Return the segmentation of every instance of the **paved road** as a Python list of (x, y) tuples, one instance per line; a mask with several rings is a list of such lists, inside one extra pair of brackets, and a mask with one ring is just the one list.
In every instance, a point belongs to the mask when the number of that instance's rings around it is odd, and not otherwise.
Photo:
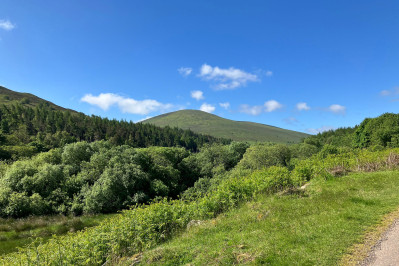
[(369, 266), (399, 266), (399, 220), (396, 220), (387, 232), (383, 234), (383, 235), (379, 242), (374, 247), (372, 251), (369, 256), (363, 264)]

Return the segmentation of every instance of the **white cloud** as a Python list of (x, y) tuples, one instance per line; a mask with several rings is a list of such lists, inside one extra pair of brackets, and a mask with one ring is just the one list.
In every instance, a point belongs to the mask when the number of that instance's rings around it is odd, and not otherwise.
[(267, 70), (265, 74), (267, 77), (271, 77), (273, 74), (273, 72), (269, 70), (268, 71)]
[(140, 101), (130, 98), (120, 96), (116, 94), (110, 93), (102, 93), (96, 97), (91, 94), (87, 94), (81, 98), (81, 101), (97, 106), (105, 111), (109, 109), (112, 105), (117, 105), (122, 112), (125, 113), (137, 114), (146, 115), (149, 113), (157, 111), (164, 111), (169, 109), (174, 106), (170, 104), (164, 104), (157, 101), (149, 99)]
[(302, 102), (296, 104), (296, 109), (300, 111), (304, 110), (305, 111), (312, 109), (306, 104), (308, 103)]
[(234, 89), (239, 87), (244, 86), (249, 82), (254, 82), (259, 80), (257, 75), (246, 72), (242, 70), (231, 67), (227, 69), (223, 69), (218, 67), (213, 67), (204, 63), (201, 67), (199, 76), (207, 80), (215, 82), (214, 88), (218, 90)]
[(274, 111), (283, 107), (280, 103), (274, 100), (270, 100), (270, 101), (265, 102), (264, 107), (265, 105), (265, 110), (266, 112), (270, 112)]
[(117, 103), (122, 100), (124, 98), (120, 96), (115, 94), (109, 93), (102, 93), (98, 96), (94, 96), (91, 94), (86, 94), (83, 98), (82, 96), (81, 101), (86, 102), (92, 105), (95, 105), (99, 107), (105, 111), (109, 109), (109, 107)]
[(382, 90), (380, 93), (381, 96), (389, 96), (398, 95), (399, 93), (399, 87), (396, 87), (390, 90)]
[(178, 71), (181, 75), (187, 77), (185, 76), (189, 76), (192, 72), (192, 68), (188, 67), (180, 67), (178, 70)]
[(200, 106), (200, 110), (206, 112), (210, 113), (214, 112), (216, 108), (215, 107), (215, 106), (205, 103), (204, 103)]
[(328, 110), (331, 112), (338, 114), (344, 114), (346, 111), (346, 107), (338, 104), (334, 104), (330, 106), (329, 105)]
[(198, 90), (194, 91), (191, 91), (191, 97), (197, 100), (201, 100), (204, 99), (203, 92)]
[(252, 106), (245, 104), (240, 105), (240, 107), (239, 112), (248, 114), (253, 115), (258, 115), (264, 112), (270, 112), (274, 111), (283, 107), (283, 105), (278, 102), (274, 100), (270, 100), (266, 102), (265, 102), (263, 106)]
[(225, 109), (227, 110), (230, 106), (230, 103), (228, 102), (224, 102), (226, 103), (219, 103), (219, 107), (220, 106)]
[(0, 29), (6, 30), (9, 31), (13, 30), (15, 28), (15, 24), (12, 23), (8, 20), (0, 20)]
[(316, 129), (312, 128), (307, 129), (307, 133), (308, 132), (312, 134), (316, 134), (321, 133), (327, 131), (334, 130), (335, 128), (331, 126), (323, 126), (321, 127)]
[(241, 104), (240, 107), (239, 111), (242, 113), (248, 114), (251, 115), (257, 115), (261, 114), (264, 110), (264, 106), (252, 106), (245, 104)]

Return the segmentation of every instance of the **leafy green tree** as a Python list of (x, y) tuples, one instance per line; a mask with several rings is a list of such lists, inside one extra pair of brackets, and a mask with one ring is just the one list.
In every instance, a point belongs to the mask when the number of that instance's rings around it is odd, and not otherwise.
[(251, 169), (253, 170), (265, 168), (272, 166), (288, 166), (291, 158), (291, 152), (290, 148), (286, 145), (280, 144), (273, 145), (257, 144), (258, 145), (251, 146), (244, 155), (242, 160), (239, 162), (238, 167), (245, 169)]

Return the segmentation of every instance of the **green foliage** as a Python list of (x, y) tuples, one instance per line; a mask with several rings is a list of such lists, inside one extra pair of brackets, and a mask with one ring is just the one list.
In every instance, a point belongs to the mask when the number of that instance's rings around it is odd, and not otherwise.
[(64, 234), (68, 232), (76, 232), (88, 227), (96, 226), (103, 220), (111, 215), (99, 215), (93, 216), (71, 217), (61, 215), (55, 216), (47, 216), (32, 216), (21, 219), (10, 219), (12, 218), (4, 219), (0, 218), (0, 256), (9, 253), (17, 251), (18, 249), (30, 244), (38, 244), (38, 238), (41, 241), (45, 241), (55, 234), (57, 235)]
[(351, 147), (352, 145), (353, 135), (356, 129), (356, 127), (352, 128), (348, 127), (349, 128), (339, 128), (335, 130), (331, 130), (320, 133), (316, 135), (311, 136), (305, 139), (304, 138), (304, 143), (306, 143), (318, 147), (316, 148), (320, 148), (326, 144), (332, 145), (338, 147)]
[[(198, 187), (204, 187), (203, 197), (196, 197), (193, 201), (179, 200), (162, 200), (154, 202), (149, 205), (140, 205), (119, 215), (114, 218), (103, 223), (97, 227), (78, 233), (50, 239), (47, 243), (34, 247), (24, 249), (17, 253), (4, 258), (3, 262), (9, 264), (31, 263), (42, 264), (58, 263), (61, 259), (65, 264), (102, 264), (106, 261), (119, 256), (128, 256), (150, 248), (168, 239), (178, 231), (186, 227), (189, 221), (194, 220), (212, 218), (223, 212), (233, 209), (243, 202), (254, 199), (257, 195), (273, 193), (282, 190), (291, 189), (295, 186), (313, 178), (326, 179), (334, 179), (334, 172), (337, 168), (349, 171), (373, 171), (381, 169), (393, 169), (398, 167), (399, 163), (398, 150), (372, 152), (365, 150), (356, 150), (348, 152), (339, 150), (337, 154), (329, 154), (323, 159), (317, 156), (296, 163), (294, 171), (290, 172), (287, 167), (275, 166), (249, 173), (238, 166), (219, 181), (211, 191), (206, 188), (209, 180), (200, 179)], [(129, 153), (134, 155), (141, 152)], [(254, 152), (249, 148), (248, 152)], [(150, 154), (155, 151), (149, 151)]]
[(92, 143), (82, 142), (67, 144), (61, 149), (55, 149), (40, 154), (30, 159), (16, 162), (5, 167), (0, 179), (0, 216), (7, 217), (21, 217), (34, 214), (70, 214), (80, 215), (84, 213), (109, 213), (128, 208), (136, 204), (146, 203), (155, 198), (160, 197), (176, 198), (200, 178), (210, 177), (224, 173), (234, 167), (242, 157), (249, 144), (243, 143), (235, 143), (225, 146), (217, 144), (204, 147), (199, 153), (192, 154), (184, 148), (156, 147), (144, 148), (133, 148), (126, 145), (120, 146), (114, 146), (108, 142), (101, 141)]
[(291, 158), (291, 152), (290, 148), (286, 145), (279, 144), (275, 145), (267, 144), (256, 144), (258, 145), (251, 146), (244, 155), (242, 160), (239, 162), (238, 167), (245, 169), (251, 169), (253, 170), (265, 168), (272, 166), (288, 166)]
[(0, 143), (2, 146), (0, 150), (0, 159), (7, 160), (11, 159), (15, 160), (26, 157), (30, 157), (35, 154), (40, 152), (47, 151), (53, 148), (60, 148), (68, 144), (80, 141), (92, 142), (102, 140), (107, 140), (113, 145), (128, 145), (132, 147), (140, 147), (159, 146), (172, 147), (179, 146), (191, 151), (198, 151), (199, 148), (206, 143), (221, 143), (228, 144), (230, 141), (226, 139), (220, 139), (209, 136), (200, 135), (188, 130), (167, 127), (161, 128), (154, 125), (113, 120), (102, 118), (95, 116), (87, 116), (82, 113), (78, 113), (61, 108), (57, 108), (52, 105), (46, 103), (42, 100), (32, 105), (12, 102), (11, 104), (0, 106)]
[(353, 146), (361, 148), (369, 147), (375, 145), (379, 145), (385, 147), (399, 147), (399, 114), (387, 113), (373, 119), (365, 119), (359, 126), (355, 132), (353, 140)]
[(292, 145), (289, 147), (291, 151), (292, 157), (293, 158), (300, 159), (300, 160), (309, 158), (315, 154), (319, 152), (319, 148), (315, 145), (310, 144), (306, 143), (299, 143), (301, 144), (296, 144)]
[(338, 148), (335, 146), (329, 144), (325, 144), (321, 150), (318, 154), (319, 157), (324, 159), (325, 158), (329, 155), (334, 154), (338, 154)]

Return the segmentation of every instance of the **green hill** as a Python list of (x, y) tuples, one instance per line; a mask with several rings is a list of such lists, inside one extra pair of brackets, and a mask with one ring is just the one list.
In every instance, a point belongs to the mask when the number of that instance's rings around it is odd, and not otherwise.
[(2, 86), (0, 86), (0, 105), (8, 105), (16, 103), (18, 103), (22, 104), (27, 107), (34, 107), (42, 103), (46, 104), (54, 110), (66, 111), (67, 110), (72, 112), (76, 112), (76, 111), (69, 109), (64, 108), (57, 105), (53, 103), (38, 97), (32, 94), (28, 93), (23, 93), (10, 90)]
[(239, 141), (267, 141), (283, 143), (297, 143), (303, 138), (307, 137), (310, 135), (303, 133), (284, 129), (272, 126), (251, 122), (234, 121), (201, 111), (195, 110), (182, 110), (161, 115), (142, 121), (142, 123), (147, 123), (163, 127), (167, 126), (185, 129), (189, 129), (197, 133), (205, 134), (221, 138), (226, 138)]

